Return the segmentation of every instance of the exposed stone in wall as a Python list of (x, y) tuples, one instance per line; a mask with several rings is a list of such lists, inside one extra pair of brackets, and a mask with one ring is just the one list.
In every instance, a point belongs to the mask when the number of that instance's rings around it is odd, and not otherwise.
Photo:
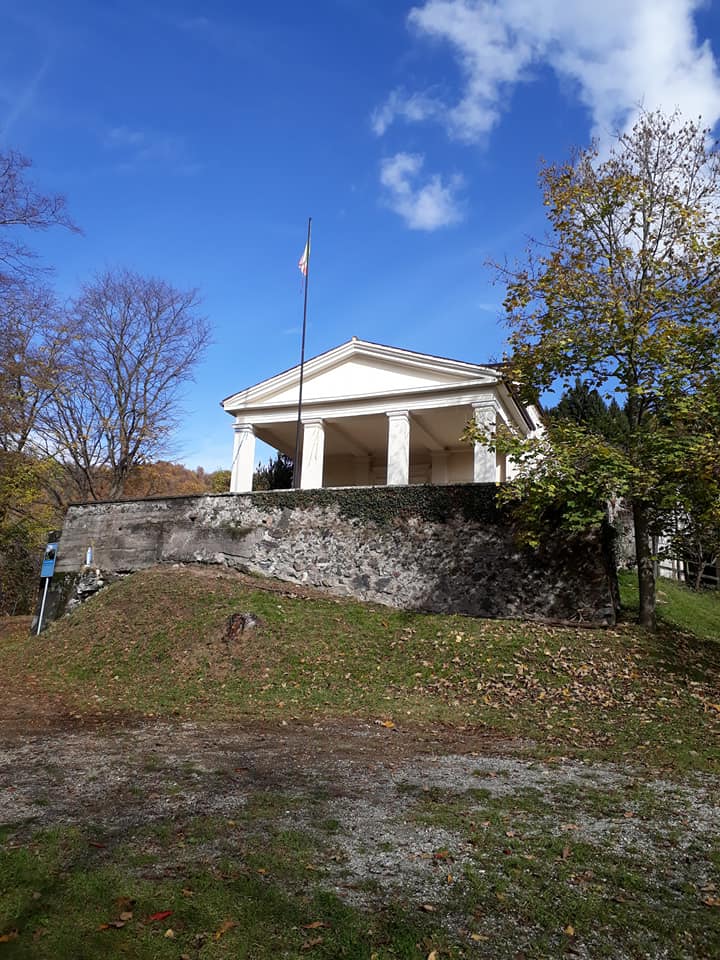
[(95, 566), (110, 575), (146, 568), (160, 562), (222, 563), (247, 572), (259, 573), (397, 607), (489, 617), (512, 617), (614, 623), (611, 578), (600, 537), (569, 543), (563, 539), (547, 543), (540, 552), (518, 549), (510, 523), (496, 505), (494, 484), (442, 486), (424, 486), (213, 495), (77, 505), (68, 511), (58, 554), (57, 573), (77, 573), (91, 544)]

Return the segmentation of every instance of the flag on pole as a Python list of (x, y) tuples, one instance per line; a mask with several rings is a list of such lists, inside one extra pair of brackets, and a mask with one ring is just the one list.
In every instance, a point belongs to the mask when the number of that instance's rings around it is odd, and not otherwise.
[(303, 275), (303, 276), (307, 278), (309, 257), (309, 243), (307, 241), (302, 255), (298, 262), (298, 267)]

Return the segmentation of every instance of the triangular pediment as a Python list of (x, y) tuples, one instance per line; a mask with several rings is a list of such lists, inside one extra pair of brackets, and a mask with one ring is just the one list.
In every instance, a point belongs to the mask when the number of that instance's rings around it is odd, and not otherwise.
[[(353, 339), (306, 362), (304, 373), (303, 398), (305, 402), (387, 396), (451, 387), (469, 383), (495, 383), (500, 377), (499, 372), (491, 367), (480, 366)], [(249, 407), (281, 406), (297, 403), (299, 387), (300, 365), (227, 398), (223, 403), (224, 410), (231, 412)]]

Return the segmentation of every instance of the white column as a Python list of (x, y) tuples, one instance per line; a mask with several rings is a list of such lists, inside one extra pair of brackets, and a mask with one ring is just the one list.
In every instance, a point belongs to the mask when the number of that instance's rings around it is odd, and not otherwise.
[(322, 419), (303, 421), (303, 442), (301, 472), (301, 489), (321, 488), (323, 484), (324, 449), (325, 437), (324, 425)]
[(255, 432), (252, 424), (234, 424), (234, 442), (231, 474), (230, 493), (251, 492), (254, 469), (255, 451)]
[[(477, 441), (474, 445), (474, 463), (473, 478), (474, 482), (495, 483), (497, 479), (496, 472), (496, 453)], [(488, 433), (495, 430), (497, 413), (495, 403), (491, 401), (472, 403), (476, 425)]]
[(448, 454), (444, 451), (431, 451), (431, 482), (434, 484), (448, 484)]
[(395, 411), (387, 413), (388, 421), (387, 476), (386, 481), (388, 485), (407, 485), (409, 481), (410, 437), (410, 423), (408, 411)]

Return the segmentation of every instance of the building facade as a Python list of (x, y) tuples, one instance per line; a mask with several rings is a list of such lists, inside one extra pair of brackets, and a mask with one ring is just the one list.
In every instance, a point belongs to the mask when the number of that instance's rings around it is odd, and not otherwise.
[[(303, 370), (301, 487), (307, 489), (326, 487), (416, 484), (420, 483), (501, 482), (513, 474), (504, 457), (479, 444), (468, 444), (460, 439), (469, 420), (491, 427), (504, 423), (527, 435), (541, 428), (537, 409), (523, 405), (497, 366), (472, 364), (368, 342), (355, 338), (306, 362)], [(300, 373), (299, 365), (222, 400), (222, 408), (233, 417), (234, 440), (230, 492), (251, 491), (257, 437), (291, 458), (295, 450)]]

